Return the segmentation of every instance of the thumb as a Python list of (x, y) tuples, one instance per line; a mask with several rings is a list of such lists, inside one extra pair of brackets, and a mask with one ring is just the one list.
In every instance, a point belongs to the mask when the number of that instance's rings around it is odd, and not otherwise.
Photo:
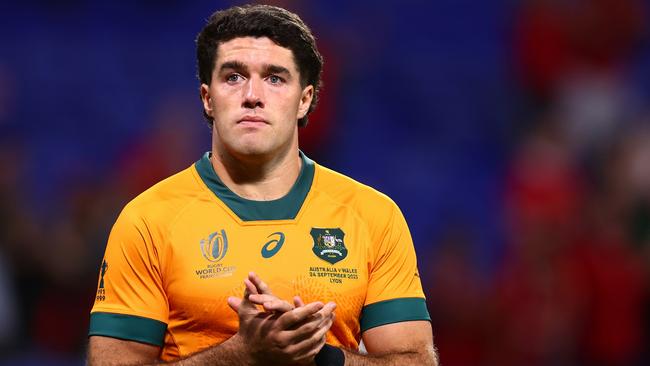
[(259, 310), (253, 302), (249, 300), (250, 292), (249, 288), (246, 288), (242, 298), (231, 296), (227, 298), (228, 304), (232, 309), (238, 313), (241, 313), (242, 310), (249, 313), (254, 312), (258, 312)]
[(239, 314), (243, 312), (248, 313), (255, 313), (259, 311), (255, 304), (249, 300), (246, 296), (243, 299), (232, 296), (227, 299), (228, 304), (231, 309)]
[(243, 301), (244, 300), (233, 296), (229, 296), (227, 300), (228, 304), (232, 310), (238, 313), (239, 311), (239, 309)]

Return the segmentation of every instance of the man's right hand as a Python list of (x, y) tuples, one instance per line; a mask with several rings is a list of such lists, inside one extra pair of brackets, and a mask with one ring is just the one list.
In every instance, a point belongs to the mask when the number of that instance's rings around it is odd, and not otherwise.
[[(318, 302), (304, 304), (298, 296), (293, 299), (293, 305), (274, 296), (268, 286), (254, 273), (250, 273), (248, 278), (244, 280), (246, 287), (243, 298), (229, 297), (228, 302), (232, 309), (238, 313), (240, 325), (236, 336), (249, 351), (251, 364), (268, 364), (271, 359), (276, 365), (313, 365), (313, 359), (325, 343), (325, 336), (333, 322), (336, 305), (332, 302), (325, 304)], [(258, 306), (263, 306), (261, 311)]]

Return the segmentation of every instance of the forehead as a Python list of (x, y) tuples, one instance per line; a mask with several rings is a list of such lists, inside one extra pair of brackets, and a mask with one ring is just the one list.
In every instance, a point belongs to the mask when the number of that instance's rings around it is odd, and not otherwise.
[(238, 61), (253, 66), (257, 64), (273, 64), (283, 66), (292, 71), (298, 71), (294, 60), (293, 53), (290, 49), (280, 46), (267, 37), (239, 37), (228, 41), (220, 43), (217, 50), (217, 58), (215, 62), (217, 66), (225, 62)]

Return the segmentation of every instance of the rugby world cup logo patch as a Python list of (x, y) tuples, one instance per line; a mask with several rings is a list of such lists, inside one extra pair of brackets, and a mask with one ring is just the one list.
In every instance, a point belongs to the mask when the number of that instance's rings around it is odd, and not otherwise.
[(204, 258), (211, 262), (218, 262), (225, 257), (228, 247), (228, 241), (227, 236), (225, 230), (221, 230), (210, 234), (207, 238), (200, 241), (201, 250)]
[(332, 264), (334, 264), (342, 260), (347, 257), (348, 251), (344, 244), (344, 240), (345, 233), (339, 228), (312, 228), (310, 232), (314, 242), (312, 250), (318, 257)]

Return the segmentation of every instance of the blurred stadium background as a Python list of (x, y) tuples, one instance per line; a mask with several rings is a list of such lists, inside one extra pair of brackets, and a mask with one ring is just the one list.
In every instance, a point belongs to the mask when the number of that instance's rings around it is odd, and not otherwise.
[[(648, 42), (648, 3), (635, 0), (525, 0), (347, 1), (273, 1), (299, 13), (313, 29), (326, 60), (322, 103), (302, 135), (302, 149), (313, 159), (388, 193), (401, 207), (412, 229), (438, 347), (444, 366), (485, 365), (650, 365), (650, 50)], [(146, 1), (122, 2), (67, 0), (8, 2), (0, 4), (0, 365), (82, 365), (88, 317), (107, 234), (122, 205), (151, 184), (193, 163), (209, 146), (209, 131), (202, 119), (195, 75), (194, 37), (213, 10), (235, 4), (227, 1)]]

